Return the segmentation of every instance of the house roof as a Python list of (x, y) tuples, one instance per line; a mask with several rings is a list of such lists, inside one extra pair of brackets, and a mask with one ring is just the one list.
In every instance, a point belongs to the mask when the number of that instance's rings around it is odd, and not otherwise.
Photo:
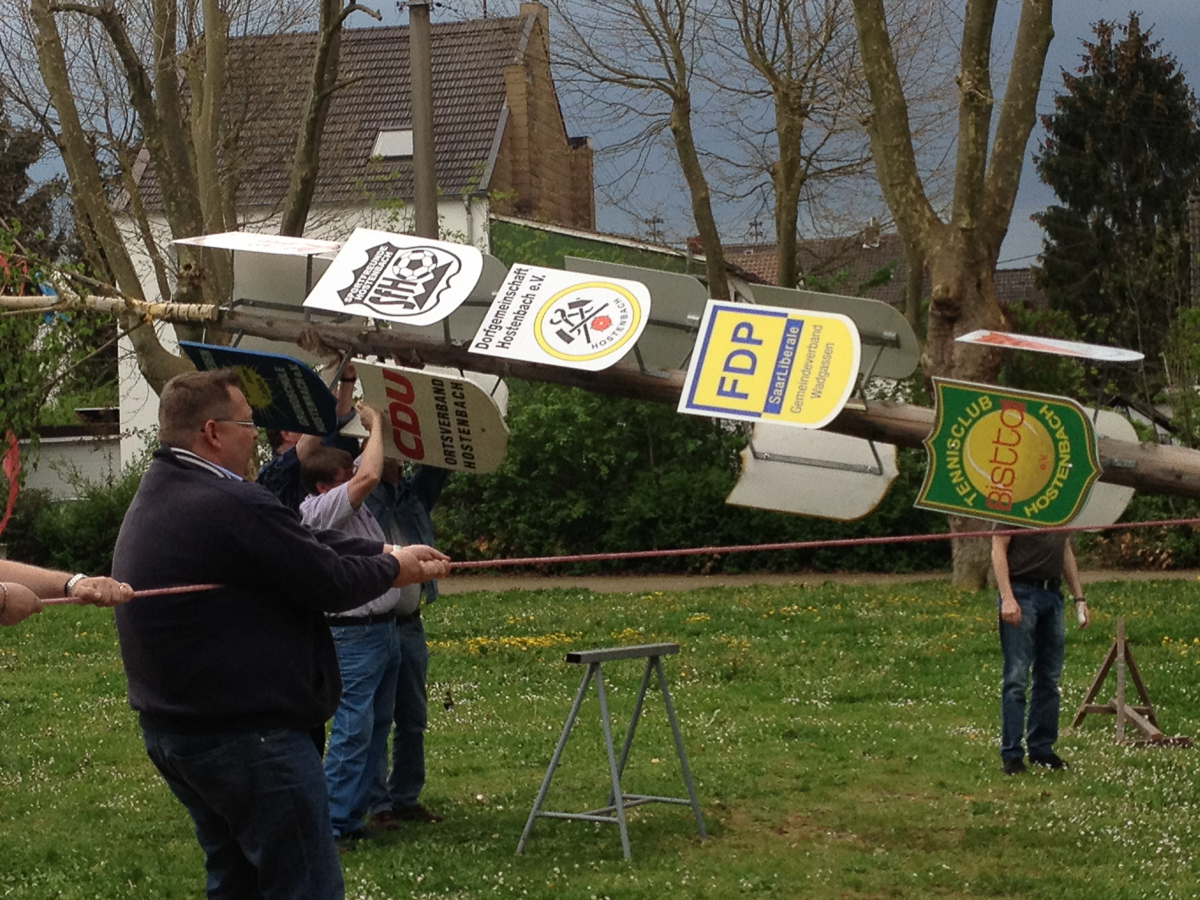
[[(411, 128), (408, 27), (397, 26), (343, 30), (338, 81), (353, 82), (334, 93), (324, 130), (314, 205), (357, 205), (374, 200), (409, 198), (413, 195), (411, 159), (370, 158), (379, 131)], [(505, 67), (520, 63), (537, 18), (534, 14), (519, 17), (483, 19), (432, 25), (435, 156), (439, 189), (446, 194), (459, 195), (485, 189), (500, 138), (505, 97)], [(239, 208), (270, 208), (280, 204), (287, 190), (295, 137), (304, 107), (316, 34), (286, 33), (231, 41), (227, 103), (231, 118), (241, 123), (237, 142), (240, 154)], [(157, 185), (149, 171), (142, 185), (144, 203), (153, 209), (161, 204)]]
[[(907, 271), (899, 238), (897, 234), (882, 234), (874, 241), (866, 244), (861, 234), (850, 237), (797, 241), (800, 272), (827, 282), (835, 293), (857, 295), (861, 286), (889, 263), (893, 266), (890, 282), (865, 289), (861, 296), (897, 305), (901, 303)], [(1002, 308), (1023, 300), (1034, 308), (1047, 309), (1048, 302), (1043, 292), (1034, 282), (1032, 269), (996, 270), (993, 280), (997, 297)], [(775, 244), (725, 245), (726, 261), (769, 284), (776, 284), (777, 253)], [(927, 294), (930, 288), (927, 275), (922, 289)]]

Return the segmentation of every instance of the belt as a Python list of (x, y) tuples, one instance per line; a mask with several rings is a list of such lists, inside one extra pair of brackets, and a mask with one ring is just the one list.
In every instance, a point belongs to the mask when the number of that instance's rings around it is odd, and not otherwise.
[(349, 616), (327, 615), (326, 619), (328, 626), (365, 626), (390, 622), (396, 619), (395, 611), (389, 611), (384, 613), (373, 614), (365, 616)]
[(395, 616), (396, 624), (405, 624), (417, 621), (420, 621), (421, 616), (420, 608), (408, 614), (399, 614)]
[(1012, 582), (1030, 586), (1041, 590), (1052, 591), (1060, 590), (1061, 578), (1038, 579), (1022, 576), (1016, 576), (1011, 578)]

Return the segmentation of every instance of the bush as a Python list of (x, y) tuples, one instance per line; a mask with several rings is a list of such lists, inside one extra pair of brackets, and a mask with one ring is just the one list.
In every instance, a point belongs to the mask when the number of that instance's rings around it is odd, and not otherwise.
[(101, 482), (89, 482), (79, 477), (69, 479), (79, 499), (54, 502), (45, 491), (26, 490), (19, 494), (12, 518), (2, 536), (10, 559), (63, 570), (98, 575), (111, 573), (113, 548), (125, 513), (139, 485), (144, 468), (137, 466), (126, 469), (120, 476)]

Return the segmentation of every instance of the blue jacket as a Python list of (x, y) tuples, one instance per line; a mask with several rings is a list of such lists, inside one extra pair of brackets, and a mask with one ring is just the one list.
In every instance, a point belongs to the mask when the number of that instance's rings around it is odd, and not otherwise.
[(311, 730), (331, 717), (341, 697), (338, 657), (323, 613), (347, 611), (386, 591), (399, 571), (395, 559), (381, 553), (382, 544), (329, 531), (312, 532), (262, 486), (220, 476), (180, 461), (170, 450), (158, 450), (125, 517), (114, 549), (113, 574), (138, 590), (209, 583), (220, 586), (210, 591), (135, 599), (114, 609), (131, 706), (141, 714), (142, 725), (167, 732), (212, 733), (279, 728)]

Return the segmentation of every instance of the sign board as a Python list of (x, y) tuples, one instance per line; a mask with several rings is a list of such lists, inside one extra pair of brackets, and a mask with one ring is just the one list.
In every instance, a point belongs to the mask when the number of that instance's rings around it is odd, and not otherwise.
[(646, 327), (636, 345), (636, 353), (627, 354), (620, 362), (620, 366), (637, 370), (641, 368), (673, 371), (685, 368), (695, 343), (695, 337), (709, 295), (706, 287), (695, 277), (685, 274), (644, 268), (602, 261), (566, 256), (563, 263), (567, 270), (609, 278), (622, 278), (644, 284), (649, 292), (654, 308), (647, 318)]
[(754, 284), (746, 287), (756, 304), (840, 314), (849, 317), (854, 323), (864, 347), (862, 365), (863, 371), (870, 371), (873, 377), (897, 379), (907, 378), (917, 368), (919, 344), (911, 326), (899, 310), (887, 303), (877, 300), (774, 286)]
[(742, 452), (742, 468), (740, 477), (725, 502), (729, 504), (843, 521), (852, 521), (867, 515), (877, 507), (898, 475), (897, 449), (894, 445), (876, 444), (873, 449), (869, 441), (827, 431), (800, 429), (764, 423), (756, 423), (748, 446)]
[(710, 300), (706, 307), (677, 411), (691, 414), (750, 421), (767, 421), (807, 428), (821, 428), (838, 415), (851, 393), (859, 368), (861, 349), (854, 323), (845, 316)]
[(491, 255), (484, 253), (482, 257), (482, 272), (476, 284), (462, 304), (448, 317), (435, 324), (423, 326), (414, 326), (408, 322), (391, 326), (401, 332), (417, 334), (439, 341), (445, 340), (448, 333), (451, 342), (467, 345), (476, 333), (500, 286), (508, 275), (508, 267)]
[(632, 348), (641, 335), (650, 312), (650, 294), (642, 283), (620, 279), (587, 277), (560, 270), (516, 264), (510, 270), (470, 344), (472, 353), (597, 372), (615, 364)]
[(365, 402), (383, 414), (385, 456), (457, 471), (485, 474), (494, 470), (503, 459), (509, 433), (496, 404), (488, 394), (471, 380), (413, 369), (383, 366), (356, 359), (355, 365)]
[(1143, 353), (1125, 349), (1064, 340), (1022, 335), (984, 330), (980, 330), (957, 337), (956, 341), (1006, 349), (1019, 349), (1064, 356), (1089, 359), (1101, 362), (1135, 362), (1144, 359)]
[(298, 360), (279, 354), (183, 341), (179, 345), (200, 371), (229, 367), (238, 373), (243, 393), (252, 408), (254, 422), (261, 428), (295, 431), (326, 436), (337, 428), (336, 398), (311, 368)]
[(343, 244), (338, 242), (267, 234), (261, 234), (238, 231), (199, 236), (174, 240), (172, 243), (220, 249), (291, 256), (307, 256), (337, 253)]
[[(1124, 513), (1135, 493), (1135, 488), (1116, 484), (1097, 482), (1093, 486), (1087, 500), (1079, 513), (1072, 521), (1072, 525), (1092, 527), (1115, 524)], [(1106, 438), (1137, 444), (1140, 439), (1134, 426), (1121, 414), (1108, 410), (1100, 410), (1097, 415), (1092, 415), (1094, 430), (1098, 439)]]
[(1065, 525), (1078, 514), (1100, 472), (1095, 436), (1087, 413), (1077, 403), (1066, 398), (934, 378), (936, 413), (934, 429), (924, 443), (928, 454), (926, 477), (916, 503), (918, 507), (1013, 524), (1046, 527)]
[(482, 271), (482, 256), (475, 247), (404, 235), (359, 228), (355, 231), (303, 303), (306, 308), (382, 319), (413, 325), (429, 325), (451, 314), (470, 294)]

